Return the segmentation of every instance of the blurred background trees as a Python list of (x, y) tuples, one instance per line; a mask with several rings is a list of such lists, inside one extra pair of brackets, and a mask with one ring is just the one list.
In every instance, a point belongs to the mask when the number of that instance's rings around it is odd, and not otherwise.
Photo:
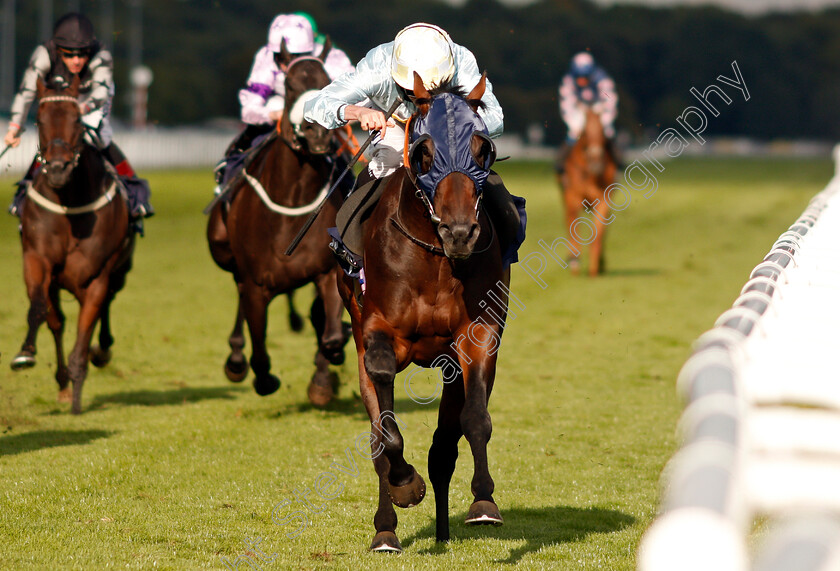
[[(732, 88), (734, 103), (709, 124), (708, 134), (752, 136), (758, 138), (797, 138), (840, 139), (840, 10), (776, 14), (752, 18), (714, 8), (653, 9), (633, 6), (598, 7), (585, 0), (545, 0), (523, 7), (509, 7), (492, 0), (470, 0), (460, 8), (437, 2), (303, 0), (286, 2), (267, 0), (142, 0), (142, 62), (155, 72), (150, 90), (148, 113), (150, 122), (162, 125), (205, 123), (219, 117), (238, 118), (237, 90), (244, 84), (255, 52), (265, 41), (269, 23), (276, 13), (306, 10), (317, 20), (320, 31), (328, 34), (356, 62), (374, 45), (390, 40), (401, 27), (415, 21), (427, 21), (445, 27), (455, 41), (470, 48), (489, 75), (506, 115), (506, 132), (539, 135), (541, 126), (547, 143), (557, 143), (565, 133), (557, 109), (557, 86), (572, 54), (587, 48), (615, 78), (621, 98), (618, 126), (641, 140), (671, 125), (687, 105), (697, 104), (688, 92), (692, 86), (702, 91), (721, 74), (732, 77), (731, 62), (736, 59), (752, 98), (748, 103)], [(137, 0), (77, 0), (74, 4), (91, 17), (98, 29), (108, 29), (101, 20), (110, 9), (114, 35), (104, 39), (116, 57), (117, 98), (114, 117), (129, 120), (129, 72), (131, 24)], [(43, 40), (39, 23), (43, 2), (17, 2), (15, 37), (15, 87), (34, 46)], [(56, 18), (68, 8), (67, 2), (55, 0), (53, 10)]]

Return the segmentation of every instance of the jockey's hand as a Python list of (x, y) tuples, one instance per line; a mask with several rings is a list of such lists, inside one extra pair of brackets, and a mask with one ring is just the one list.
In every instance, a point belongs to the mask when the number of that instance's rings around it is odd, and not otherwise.
[(347, 105), (344, 110), (344, 118), (348, 121), (358, 120), (360, 124), (361, 128), (369, 131), (378, 130), (383, 137), (387, 127), (396, 125), (391, 119), (386, 120), (384, 113), (378, 110), (369, 108), (352, 105)]
[(10, 127), (7, 133), (4, 138), (4, 142), (7, 147), (16, 147), (20, 144), (21, 140), (19, 133), (19, 128), (12, 126), (14, 127)]
[(268, 114), (269, 119), (276, 122), (281, 120), (283, 115), (283, 111), (270, 111)]

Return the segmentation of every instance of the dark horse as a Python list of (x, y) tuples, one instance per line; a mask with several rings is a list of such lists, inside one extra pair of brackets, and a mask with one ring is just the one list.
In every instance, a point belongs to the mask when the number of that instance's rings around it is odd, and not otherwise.
[(212, 258), (221, 268), (232, 273), (237, 286), (239, 302), (234, 328), (229, 340), (231, 351), (223, 369), (232, 382), (241, 382), (247, 375), (249, 368), (244, 356), (243, 319), (247, 321), (252, 344), (251, 368), (256, 376), (252, 384), (259, 395), (268, 395), (277, 390), (281, 381), (270, 372), (270, 360), (266, 347), (267, 307), (273, 298), (314, 282), (318, 293), (311, 310), (311, 320), (318, 336), (318, 348), (315, 360), (317, 368), (309, 387), (309, 398), (315, 404), (324, 405), (332, 398), (334, 377), (329, 370), (328, 364), (341, 364), (344, 359), (344, 346), (348, 338), (341, 323), (343, 308), (337, 289), (338, 266), (329, 247), (328, 227), (335, 225), (335, 214), (341, 203), (340, 193), (334, 193), (311, 229), (291, 257), (283, 253), (305, 222), (304, 215), (310, 213), (321, 200), (329, 184), (338, 174), (327, 154), (332, 148), (332, 131), (302, 119), (296, 123), (291, 119), (307, 96), (331, 82), (322, 64), (332, 46), (328, 41), (319, 57), (292, 58), (283, 43), (279, 62), (287, 68), (284, 112), (280, 124), (280, 135), (264, 147), (246, 169), (245, 178), (235, 189), (229, 207), (220, 201), (211, 211), (207, 231)]
[[(21, 216), (21, 234), (25, 281), (30, 303), (28, 315), (28, 333), (20, 351), (10, 364), (13, 370), (32, 367), (35, 363), (37, 330), (45, 320), (55, 338), (57, 364), (56, 379), (59, 385), (59, 402), (71, 401), (69, 381), (73, 382), (72, 413), (81, 413), (81, 396), (89, 358), (97, 367), (109, 363), (113, 341), (110, 329), (109, 310), (116, 293), (122, 289), (131, 266), (136, 234), (130, 229), (127, 202), (117, 188), (117, 181), (106, 172), (102, 158), (97, 151), (84, 143), (80, 108), (77, 101), (79, 84), (77, 76), (68, 89), (48, 89), (39, 79), (37, 89), (38, 105), (39, 153), (43, 167), (28, 190)], [(59, 301), (59, 289), (69, 290), (80, 303), (77, 339), (65, 365), (62, 338), (65, 320)], [(100, 322), (99, 347), (89, 347), (98, 320)]]
[(364, 265), (366, 289), (360, 305), (351, 278), (344, 278), (339, 289), (350, 313), (358, 357), (361, 395), (370, 418), (373, 463), (379, 479), (379, 504), (373, 521), (377, 532), (369, 549), (377, 551), (401, 551), (396, 533), (397, 519), (393, 504), (409, 508), (424, 499), (425, 482), (403, 456), (403, 441), (393, 409), (395, 375), (412, 363), (422, 366), (442, 367), (445, 374), (437, 426), (429, 454), (429, 472), (436, 499), (436, 540), (449, 540), (448, 494), (461, 436), (466, 436), (474, 456), (473, 501), (466, 523), (503, 523), (493, 498), (494, 484), (488, 470), (487, 445), (492, 431), (487, 406), (494, 381), (498, 346), (507, 314), (509, 269), (504, 266), (499, 238), (481, 203), (481, 189), (496, 151), (477, 112), (485, 89), (485, 76), (465, 99), (457, 90), (431, 95), (415, 73), (416, 114), (408, 128), (414, 141), (408, 149), (406, 165), (385, 181), (384, 191), (364, 231)]
[(597, 276), (605, 271), (603, 244), (606, 222), (610, 218), (609, 206), (604, 196), (605, 190), (613, 183), (617, 169), (615, 159), (608, 150), (606, 137), (599, 116), (592, 109), (588, 109), (584, 128), (582, 134), (569, 153), (565, 163), (565, 173), (559, 176), (565, 207), (567, 223), (571, 233), (570, 240), (573, 251), (579, 253), (574, 255), (569, 265), (573, 273), (579, 273), (578, 257), (581, 247), (572, 229), (584, 206), (583, 202), (587, 201), (587, 211), (592, 211), (595, 233), (590, 243), (589, 276)]

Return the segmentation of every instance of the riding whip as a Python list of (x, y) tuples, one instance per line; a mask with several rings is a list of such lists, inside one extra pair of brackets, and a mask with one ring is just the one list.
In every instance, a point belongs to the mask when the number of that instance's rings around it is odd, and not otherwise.
[[(5, 154), (12, 146), (11, 144), (8, 144), (0, 154), (0, 158), (2, 158)], [(26, 130), (25, 127), (21, 127), (17, 132), (18, 136)]]
[[(333, 184), (322, 201), (309, 217), (306, 222), (285, 251), (285, 255), (290, 256), (294, 251), (304, 236), (308, 231), (323, 208), (333, 193), (345, 176), (352, 168), (370, 144), (375, 134), (371, 133), (354, 156), (349, 162), (345, 169)], [(402, 102), (400, 98), (397, 98), (385, 115), (387, 122)]]

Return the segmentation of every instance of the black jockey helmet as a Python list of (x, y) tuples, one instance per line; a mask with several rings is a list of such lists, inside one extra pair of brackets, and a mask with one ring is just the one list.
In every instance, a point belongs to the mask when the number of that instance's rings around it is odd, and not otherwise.
[(87, 50), (94, 52), (99, 47), (99, 43), (95, 37), (93, 25), (87, 17), (78, 13), (68, 13), (61, 17), (56, 23), (53, 30), (52, 42), (56, 47), (73, 50)]

